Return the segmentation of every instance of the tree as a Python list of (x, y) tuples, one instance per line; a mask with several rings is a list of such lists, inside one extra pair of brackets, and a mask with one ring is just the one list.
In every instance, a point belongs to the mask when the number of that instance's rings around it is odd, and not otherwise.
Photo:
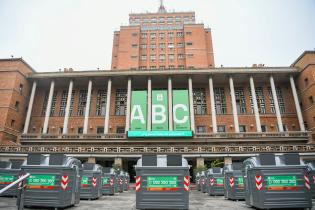
[(219, 160), (220, 159), (215, 159), (215, 160), (211, 162), (211, 168), (216, 167), (221, 167), (221, 169), (224, 165), (224, 162)]

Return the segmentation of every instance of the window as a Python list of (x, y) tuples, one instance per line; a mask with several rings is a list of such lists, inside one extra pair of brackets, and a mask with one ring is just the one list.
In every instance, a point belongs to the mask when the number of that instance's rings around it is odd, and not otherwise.
[(78, 127), (78, 134), (83, 134), (83, 127)]
[[(133, 34), (132, 32), (132, 36), (138, 36), (138, 33), (134, 32)], [(137, 19), (136, 22), (139, 22), (139, 19)]]
[(169, 43), (168, 46), (168, 48), (174, 48), (174, 44), (173, 43)]
[(188, 69), (194, 69), (194, 66), (188, 66)]
[(187, 42), (186, 45), (188, 46), (192, 46), (194, 44), (191, 42)]
[(79, 95), (79, 100), (78, 107), (77, 116), (83, 116), (85, 113), (86, 104), (87, 100), (87, 90), (80, 90)]
[(267, 132), (267, 126), (265, 125), (261, 125), (261, 128), (262, 132)]
[(165, 59), (165, 54), (160, 54), (159, 56), (159, 60), (164, 61)]
[(224, 90), (224, 88), (214, 88), (215, 102), (216, 115), (217, 114), (226, 114), (227, 110), (226, 105), (226, 100)]
[(147, 33), (141, 33), (141, 38), (147, 38)]
[(67, 98), (68, 92), (67, 90), (63, 90), (62, 93), (60, 104), (59, 116), (65, 116), (65, 111), (67, 102)]
[(138, 57), (134, 55), (130, 57), (132, 58), (130, 59), (137, 59)]
[[(277, 87), (276, 90), (277, 97), (278, 101), (279, 109), (280, 109), (280, 113), (285, 113), (285, 106), (284, 99), (282, 93), (282, 91), (280, 87)], [(270, 104), (271, 113), (276, 113), (274, 101), (271, 88), (272, 87), (268, 87), (268, 91)]]
[(197, 126), (196, 133), (206, 133), (206, 127), (204, 126)]
[(158, 18), (155, 17), (151, 18), (151, 23), (157, 23), (157, 19)]
[(184, 69), (184, 65), (180, 65), (179, 64), (178, 69)]
[(189, 58), (193, 58), (194, 56), (194, 54), (187, 54), (188, 59)]
[(126, 112), (127, 102), (127, 90), (125, 89), (117, 89), (116, 91), (115, 108), (115, 114), (119, 116), (124, 116)]
[(165, 22), (164, 17), (160, 17), (159, 19), (159, 23), (164, 23)]
[(97, 96), (96, 111), (96, 115), (99, 116), (105, 116), (106, 108), (107, 92), (106, 90), (98, 90)]
[(235, 96), (237, 111), (238, 114), (245, 114), (246, 112), (246, 104), (245, 99), (244, 92), (243, 88), (242, 88), (238, 87), (240, 88), (235, 88)]
[(170, 60), (172, 60), (170, 61), (174, 60), (174, 54), (170, 54), (168, 55), (169, 59)]
[(184, 43), (177, 43), (177, 47), (179, 48), (183, 48), (184, 47)]
[(147, 45), (145, 44), (141, 44), (140, 47), (142, 49), (146, 49), (147, 47)]
[(165, 36), (165, 33), (159, 33), (160, 40), (161, 38), (162, 40)]
[(162, 50), (163, 49), (165, 48), (165, 43), (160, 43), (159, 46)]
[(97, 134), (104, 134), (104, 127), (97, 127)]
[(59, 134), (63, 134), (63, 127), (59, 127), (59, 132), (58, 130)]
[(147, 58), (147, 56), (145, 55), (141, 55), (140, 60), (146, 60)]
[(125, 133), (125, 127), (121, 126), (118, 126), (116, 129), (116, 133)]
[(156, 37), (156, 33), (151, 33), (150, 36), (151, 39), (155, 39)]
[[(265, 104), (265, 100), (263, 92), (263, 88), (261, 87), (256, 87), (255, 90), (256, 88), (255, 93), (256, 91), (256, 97), (258, 108), (260, 114), (264, 114), (266, 113)], [(252, 98), (251, 91), (250, 92), (250, 97), (251, 109), (251, 113), (254, 113), (254, 109), (253, 102)], [(248, 89), (250, 90), (250, 88)]]
[(193, 88), (193, 97), (194, 113), (197, 115), (205, 115), (207, 112), (206, 100), (206, 96), (205, 89), (203, 88)]
[(309, 101), (312, 105), (314, 102), (314, 100), (312, 96), (309, 96)]
[(222, 133), (226, 132), (225, 131), (225, 125), (218, 125), (217, 128), (217, 132)]
[(151, 44), (150, 47), (152, 49), (156, 49), (156, 44)]
[(239, 125), (239, 131), (242, 132), (246, 132), (246, 126), (244, 125)]
[(182, 32), (178, 32), (176, 33), (177, 37), (183, 37), (184, 35), (184, 33)]
[(178, 54), (178, 59), (184, 59), (185, 57), (185, 55), (183, 54)]
[(193, 32), (190, 31), (186, 32), (186, 35), (192, 35), (192, 33)]
[(23, 84), (20, 84), (19, 87), (19, 93), (22, 94), (23, 92)]
[(150, 59), (151, 61), (155, 61), (156, 59), (156, 55), (150, 55)]
[(174, 65), (170, 65), (169, 68), (170, 69), (175, 69), (175, 66)]
[(151, 71), (152, 70), (155, 70), (156, 68), (156, 66), (150, 66)]
[(145, 70), (146, 68), (146, 66), (140, 66), (139, 70), (140, 69), (141, 70)]
[(15, 120), (11, 120), (11, 127), (14, 128), (15, 126)]
[(180, 16), (176, 16), (175, 18), (176, 22), (181, 22), (181, 17)]
[[(43, 105), (42, 108), (42, 113), (40, 113), (44, 116), (46, 113), (47, 105), (49, 96), (49, 92), (46, 92), (44, 99)], [(50, 115), (51, 116), (53, 116), (55, 109), (57, 94), (57, 92), (54, 92), (52, 100)]]
[(174, 37), (174, 33), (172, 32), (168, 32), (168, 34), (169, 38), (173, 38)]
[(136, 44), (132, 44), (132, 48), (137, 48), (139, 46)]
[(15, 108), (18, 112), (19, 111), (19, 107), (20, 103), (21, 102), (17, 101), (15, 103)]
[(165, 68), (165, 66), (160, 66), (159, 68), (162, 70), (166, 69)]

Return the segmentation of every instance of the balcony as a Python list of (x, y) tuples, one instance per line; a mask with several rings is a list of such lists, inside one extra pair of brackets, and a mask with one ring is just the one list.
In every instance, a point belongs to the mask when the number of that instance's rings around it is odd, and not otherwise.
[(257, 144), (281, 143), (283, 144), (287, 143), (294, 144), (303, 144), (310, 143), (311, 139), (310, 132), (291, 131), (289, 132), (280, 132), (248, 133), (195, 133), (192, 138), (127, 138), (126, 134), (117, 133), (105, 134), (71, 134), (67, 135), (57, 134), (21, 134), (20, 141), (22, 145), (47, 144), (56, 145), (60, 144), (67, 145), (84, 145), (93, 143), (95, 145), (107, 145), (111, 144), (120, 145), (143, 145), (148, 144), (150, 145), (155, 144), (162, 145), (179, 144), (183, 145), (196, 144), (230, 144), (230, 145), (237, 144), (246, 144), (250, 143)]

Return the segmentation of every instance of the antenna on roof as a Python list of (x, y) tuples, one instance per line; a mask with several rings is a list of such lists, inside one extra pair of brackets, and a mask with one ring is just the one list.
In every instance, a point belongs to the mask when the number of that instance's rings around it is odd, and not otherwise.
[(160, 0), (160, 6), (158, 10), (158, 13), (166, 13), (166, 10), (163, 3), (163, 0)]

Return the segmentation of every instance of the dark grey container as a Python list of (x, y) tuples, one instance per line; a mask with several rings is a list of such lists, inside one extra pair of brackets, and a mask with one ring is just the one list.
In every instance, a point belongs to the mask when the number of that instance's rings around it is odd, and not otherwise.
[(129, 188), (130, 178), (129, 174), (126, 172), (125, 171), (124, 182), (123, 189), (124, 191), (128, 191)]
[(209, 195), (213, 195), (218, 196), (224, 195), (224, 179), (223, 168), (218, 167), (209, 168), (206, 174), (207, 176), (207, 192)]
[(200, 174), (200, 190), (202, 193), (206, 193), (207, 191), (207, 182), (206, 171), (202, 171)]
[[(0, 161), (0, 189), (1, 189), (12, 183), (14, 181), (18, 179), (20, 173), (21, 167), (21, 165), (25, 162), (22, 160), (14, 160), (10, 161)], [(17, 196), (18, 186), (19, 185), (16, 185), (12, 187), (4, 192), (5, 193), (0, 194), (0, 196)]]
[(196, 190), (198, 191), (202, 190), (200, 188), (200, 172), (197, 172), (196, 175)]
[(312, 204), (311, 193), (307, 185), (307, 180), (310, 181), (309, 176), (308, 167), (301, 162), (298, 154), (286, 154), (282, 155), (266, 154), (260, 154), (259, 156), (248, 158), (243, 163), (243, 168), (245, 188), (245, 199), (247, 205), (261, 209), (281, 208), (285, 209), (294, 208), (311, 208)]
[[(143, 155), (141, 159), (139, 159), (135, 167), (136, 173), (136, 180), (140, 178), (140, 187), (136, 189), (136, 209), (189, 209), (189, 166), (186, 159), (185, 159), (180, 155), (157, 155), (159, 156), (151, 155)], [(136, 185), (137, 187), (137, 180)]]
[(236, 200), (244, 200), (245, 198), (244, 183), (244, 179), (242, 173), (242, 163), (234, 163), (226, 165), (223, 169), (224, 171), (224, 183), (225, 189), (224, 194), (227, 199)]
[(57, 208), (63, 208), (74, 205), (79, 204), (80, 200), (80, 182), (82, 170), (80, 161), (75, 158), (60, 154), (43, 155), (39, 154), (29, 154), (27, 160), (27, 162), (21, 166), (21, 174), (31, 173), (31, 174), (26, 181), (26, 188), (24, 191), (24, 206), (50, 207)]
[(315, 161), (313, 161), (309, 163), (308, 164), (310, 172), (310, 177), (309, 175), (311, 190), (312, 198), (315, 198)]
[(92, 163), (84, 163), (83, 165), (82, 163), (83, 169), (82, 178), (81, 182), (80, 197), (82, 199), (89, 199), (89, 200), (93, 199), (97, 199), (102, 196), (102, 166)]
[(113, 168), (105, 167), (107, 168), (103, 168), (102, 181), (102, 194), (105, 195), (114, 195), (115, 193), (115, 183), (117, 186), (117, 182), (115, 182), (115, 172)]

